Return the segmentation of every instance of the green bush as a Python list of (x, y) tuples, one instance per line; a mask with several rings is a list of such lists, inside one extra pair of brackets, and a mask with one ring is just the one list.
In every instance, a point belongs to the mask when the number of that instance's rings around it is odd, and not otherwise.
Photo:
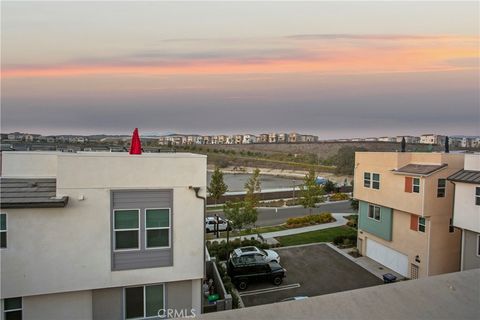
[(305, 226), (319, 224), (326, 223), (330, 222), (334, 220), (330, 212), (324, 212), (320, 214), (310, 215), (309, 215), (301, 217), (291, 218), (287, 219), (286, 223), (287, 227), (292, 228)]
[(335, 201), (348, 200), (349, 198), (349, 196), (347, 194), (343, 193), (336, 193), (330, 196), (330, 201)]

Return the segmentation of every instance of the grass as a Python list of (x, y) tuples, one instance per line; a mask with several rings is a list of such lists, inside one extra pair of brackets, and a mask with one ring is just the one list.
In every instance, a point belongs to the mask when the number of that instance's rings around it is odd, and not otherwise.
[(326, 229), (314, 231), (287, 236), (278, 237), (276, 238), (282, 246), (290, 246), (321, 242), (332, 242), (336, 236), (348, 236), (357, 234), (357, 230), (350, 227), (344, 226), (340, 226), (342, 227), (337, 227)]

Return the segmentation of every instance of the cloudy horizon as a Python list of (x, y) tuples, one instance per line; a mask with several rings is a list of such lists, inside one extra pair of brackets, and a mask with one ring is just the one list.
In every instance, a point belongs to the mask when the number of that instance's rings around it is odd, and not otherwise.
[(419, 135), (429, 132), (450, 135), (480, 135), (478, 2), (446, 3), (336, 3), (319, 2), (297, 3), (160, 3), (156, 2), (56, 3), (24, 3), (2, 2), (2, 118), (2, 132), (22, 131), (45, 134), (130, 134), (135, 126), (145, 133), (221, 134), (277, 132), (297, 132), (314, 134), (323, 139), (376, 136)]

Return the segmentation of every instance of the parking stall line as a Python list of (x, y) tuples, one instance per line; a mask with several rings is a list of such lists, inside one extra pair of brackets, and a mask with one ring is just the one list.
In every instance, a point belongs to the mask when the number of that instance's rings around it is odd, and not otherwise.
[(244, 293), (239, 293), (240, 296), (246, 296), (260, 294), (273, 292), (278, 291), (286, 290), (290, 289), (299, 288), (300, 286), (299, 282), (294, 284), (286, 285), (272, 288), (268, 288), (255, 290), (243, 292)]

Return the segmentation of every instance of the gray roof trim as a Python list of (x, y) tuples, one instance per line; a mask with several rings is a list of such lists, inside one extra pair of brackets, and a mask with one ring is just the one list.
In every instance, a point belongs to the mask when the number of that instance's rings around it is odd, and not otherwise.
[(449, 165), (445, 164), (437, 165), (414, 164), (413, 164), (409, 164), (407, 165), (395, 170), (392, 170), (393, 173), (398, 174), (404, 175), (423, 176), (428, 176), (434, 173), (447, 167)]
[(57, 197), (56, 192), (56, 178), (0, 178), (0, 184), (1, 191), (0, 206), (2, 208), (52, 208), (65, 207), (68, 202), (68, 196)]
[(476, 184), (480, 184), (480, 171), (470, 170), (461, 170), (451, 175), (447, 178), (450, 181), (456, 182), (460, 182)]

